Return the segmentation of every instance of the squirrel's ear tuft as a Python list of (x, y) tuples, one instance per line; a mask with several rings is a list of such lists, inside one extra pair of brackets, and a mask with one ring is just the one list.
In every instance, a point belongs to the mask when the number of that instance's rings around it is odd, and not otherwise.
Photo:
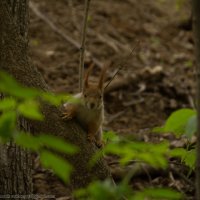
[(111, 62), (106, 62), (108, 63), (105, 63), (100, 75), (99, 84), (100, 85), (98, 85), (101, 90), (105, 89), (103, 87), (104, 85), (105, 75), (108, 68), (111, 64)]
[(91, 63), (89, 67), (86, 71), (84, 81), (84, 87), (88, 88), (87, 87), (89, 86), (88, 79), (91, 72), (94, 66), (94, 63), (92, 63), (92, 65)]

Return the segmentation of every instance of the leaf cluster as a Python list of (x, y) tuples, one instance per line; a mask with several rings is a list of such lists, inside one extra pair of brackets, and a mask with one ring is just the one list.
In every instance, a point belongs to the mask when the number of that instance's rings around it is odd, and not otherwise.
[(4, 72), (0, 71), (0, 92), (3, 93), (4, 97), (0, 102), (0, 141), (5, 143), (6, 142), (12, 140), (19, 146), (30, 150), (38, 153), (40, 157), (41, 163), (45, 168), (51, 169), (65, 182), (69, 181), (69, 177), (72, 170), (72, 166), (62, 157), (58, 155), (58, 153), (71, 154), (77, 153), (78, 149), (77, 147), (73, 145), (68, 143), (61, 138), (56, 137), (51, 135), (42, 134), (38, 136), (34, 136), (27, 132), (22, 132), (18, 128), (17, 123), (18, 119), (22, 117), (33, 120), (44, 120), (44, 117), (40, 109), (40, 105), (41, 101), (45, 101), (55, 106), (59, 105), (64, 101), (75, 101), (74, 98), (68, 95), (55, 95), (33, 88), (28, 88), (23, 86), (17, 82), (10, 76)]

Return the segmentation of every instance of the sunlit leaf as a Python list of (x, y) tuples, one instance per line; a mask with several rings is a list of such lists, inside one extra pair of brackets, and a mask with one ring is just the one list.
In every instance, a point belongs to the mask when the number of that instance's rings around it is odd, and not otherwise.
[(104, 132), (103, 135), (103, 140), (107, 142), (112, 141), (113, 142), (117, 142), (121, 139), (119, 137), (115, 132), (111, 131), (106, 131), (108, 132)]
[(58, 95), (55, 95), (51, 93), (43, 92), (41, 95), (42, 99), (52, 104), (53, 105), (57, 106), (61, 104), (62, 102), (62, 98), (58, 97)]
[(29, 133), (25, 133), (21, 132), (17, 134), (16, 134), (14, 139), (15, 139), (16, 144), (20, 146), (28, 149), (34, 151), (39, 151), (42, 146), (42, 144), (39, 139), (35, 136), (34, 136)]
[(26, 100), (26, 101), (22, 103), (18, 106), (18, 110), (20, 114), (21, 114), (25, 117), (32, 119), (39, 120), (43, 120), (43, 116), (40, 111), (39, 109), (39, 105), (36, 101), (32, 100)]
[(11, 110), (15, 109), (17, 103), (15, 99), (11, 98), (5, 98), (1, 100), (0, 101), (0, 110), (3, 111), (7, 110)]
[(179, 157), (180, 158), (185, 157), (186, 153), (187, 155), (187, 150), (183, 148), (173, 148), (175, 149), (170, 149), (168, 155), (172, 157)]
[(130, 197), (132, 193), (132, 192), (129, 186), (121, 184), (115, 185), (111, 180), (107, 179), (107, 180), (100, 182), (101, 181), (96, 181), (92, 183), (86, 188), (78, 190), (75, 192), (75, 196), (79, 198), (77, 199), (99, 200), (120, 200), (125, 198), (122, 198), (126, 196)]
[(41, 95), (42, 99), (56, 106), (57, 106), (65, 102), (68, 102), (71, 103), (69, 102), (76, 103), (78, 102), (81, 101), (71, 95), (61, 94), (59, 94), (55, 95), (51, 93), (43, 92)]
[(41, 164), (46, 168), (52, 169), (55, 174), (62, 179), (65, 183), (69, 181), (70, 174), (72, 171), (72, 166), (65, 160), (57, 155), (45, 150), (43, 150), (42, 152), (41, 150), (40, 156)]
[(196, 111), (195, 111), (191, 109), (181, 109), (172, 113), (165, 123), (164, 127), (158, 127), (153, 129), (154, 132), (169, 132), (173, 133), (178, 136), (179, 136), (185, 133), (185, 131), (186, 125), (188, 121), (192, 116), (196, 115)]
[(39, 95), (40, 94), (39, 90), (37, 90), (33, 88), (28, 88), (23, 86), (16, 81), (11, 76), (6, 73), (2, 71), (0, 71), (0, 91), (13, 96), (20, 98), (33, 98)]
[(186, 152), (185, 157), (183, 157), (182, 161), (192, 170), (196, 169), (195, 168), (196, 156), (196, 150), (194, 149), (191, 150)]
[(150, 189), (145, 189), (141, 191), (136, 193), (132, 199), (133, 200), (141, 200), (139, 199), (143, 200), (147, 198), (151, 199), (160, 200), (178, 200), (182, 199), (182, 194), (178, 192), (168, 188), (148, 188)]
[(124, 165), (135, 159), (146, 163), (156, 168), (166, 168), (168, 163), (167, 158), (167, 154), (169, 151), (169, 143), (167, 142), (163, 142), (159, 144), (155, 144), (142, 142), (138, 142), (122, 141), (123, 142), (118, 141), (120, 142), (109, 143), (101, 150), (98, 151), (91, 160), (90, 163), (92, 165), (101, 157), (105, 154), (113, 154), (119, 156), (121, 165)]

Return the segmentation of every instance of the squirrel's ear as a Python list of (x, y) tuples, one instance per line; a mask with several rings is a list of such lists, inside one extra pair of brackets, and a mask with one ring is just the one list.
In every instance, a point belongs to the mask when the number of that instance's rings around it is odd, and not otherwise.
[(101, 72), (99, 82), (99, 87), (102, 91), (104, 88), (103, 89), (104, 84), (105, 76), (107, 70), (111, 63), (109, 62), (107, 62), (104, 66)]
[(94, 66), (94, 63), (92, 63), (86, 71), (84, 81), (84, 87), (88, 87), (89, 86), (88, 79), (91, 72)]

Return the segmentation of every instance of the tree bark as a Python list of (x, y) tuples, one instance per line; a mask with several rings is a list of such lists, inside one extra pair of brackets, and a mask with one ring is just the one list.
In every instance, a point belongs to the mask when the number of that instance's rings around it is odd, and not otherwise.
[[(4, 145), (0, 144), (0, 195), (27, 195), (32, 194), (32, 161), (31, 156), (29, 152), (15, 145), (15, 144), (11, 142)], [(6, 3), (1, 1), (0, 12), (0, 25), (1, 29), (0, 34), (0, 70), (8, 64), (6, 60), (7, 60), (10, 55), (10, 60), (15, 59), (12, 55), (14, 52), (9, 47), (9, 52), (4, 51), (4, 46), (10, 44), (6, 42), (11, 38), (7, 37), (7, 33), (10, 31), (9, 27), (3, 27), (3, 19), (5, 24), (6, 20), (6, 15), (4, 16), (6, 9), (9, 14), (9, 18), (14, 22), (12, 23), (18, 24), (16, 31), (19, 33), (20, 37), (24, 39), (24, 43), (21, 44), (21, 48), (24, 52), (27, 51), (28, 39), (27, 34), (28, 36), (27, 27), (28, 23), (27, 0), (18, 1), (14, 0)], [(21, 130), (30, 131), (30, 126), (25, 120), (21, 119), (18, 124), (18, 126)], [(1, 9), (3, 5), (4, 9)], [(4, 198), (3, 196), (0, 198)], [(9, 197), (12, 198), (12, 196)]]
[(198, 125), (197, 132), (197, 151), (196, 170), (196, 199), (199, 200), (200, 200), (200, 1), (198, 0), (194, 0), (192, 1), (193, 5), (193, 20), (195, 47), (196, 65), (197, 83), (197, 121)]
[[(53, 135), (58, 136), (76, 145), (80, 148), (80, 152), (74, 156), (68, 157), (75, 170), (71, 177), (70, 185), (72, 189), (85, 186), (91, 182), (94, 178), (103, 179), (110, 177), (110, 172), (107, 166), (103, 160), (99, 160), (97, 164), (93, 168), (89, 169), (88, 166), (88, 162), (93, 154), (96, 152), (96, 147), (92, 144), (88, 143), (86, 138), (86, 134), (77, 123), (73, 121), (69, 122), (65, 122), (61, 119), (60, 115), (61, 115), (59, 108), (46, 104), (42, 103), (42, 112), (46, 119), (42, 122), (38, 122), (34, 121), (29, 122), (31, 129), (34, 133), (49, 133)], [(33, 87), (41, 89), (45, 91), (49, 91), (48, 87), (41, 75), (32, 63), (28, 57), (27, 42), (26, 34), (27, 26), (23, 26), (19, 28), (16, 22), (16, 18), (13, 18), (11, 14), (12, 9), (10, 7), (8, 0), (0, 0), (0, 25), (1, 29), (0, 34), (0, 69), (3, 69), (13, 76), (21, 83), (26, 86)], [(18, 0), (13, 2), (17, 3), (15, 4), (21, 3), (21, 5), (26, 6), (21, 10), (25, 11), (24, 17), (28, 17), (27, 10), (27, 4), (28, 0)]]

